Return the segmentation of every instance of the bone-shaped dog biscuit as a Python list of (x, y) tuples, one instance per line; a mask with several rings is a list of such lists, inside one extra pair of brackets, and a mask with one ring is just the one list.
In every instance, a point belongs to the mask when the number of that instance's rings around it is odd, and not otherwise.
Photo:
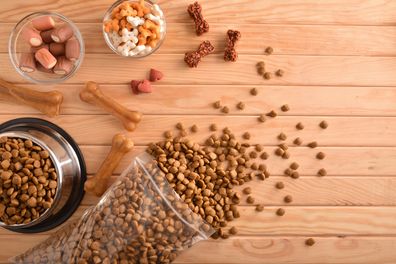
[(111, 98), (103, 94), (99, 87), (97, 83), (89, 81), (80, 93), (81, 100), (90, 104), (100, 107), (120, 120), (126, 130), (131, 131), (135, 130), (136, 126), (140, 121), (142, 116), (140, 112), (130, 110), (120, 104)]
[(119, 164), (124, 155), (132, 149), (134, 145), (133, 141), (129, 138), (122, 134), (118, 134), (113, 137), (111, 150), (101, 165), (98, 171), (95, 176), (91, 178), (86, 181), (84, 187), (85, 191), (95, 194), (96, 196), (100, 196), (106, 191), (108, 184), (109, 179), (112, 174)]
[(59, 115), (61, 105), (63, 101), (63, 95), (60, 91), (41, 92), (37, 91), (27, 88), (23, 87), (19, 87), (4, 80), (0, 79), (0, 91), (2, 90), (13, 97), (17, 101), (32, 107), (38, 110), (49, 117), (53, 117)]

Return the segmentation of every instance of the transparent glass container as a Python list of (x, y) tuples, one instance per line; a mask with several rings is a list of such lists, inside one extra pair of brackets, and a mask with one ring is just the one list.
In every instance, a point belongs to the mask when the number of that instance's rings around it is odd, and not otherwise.
[[(105, 26), (102, 27), (103, 35), (106, 43), (111, 50), (118, 55), (119, 55), (126, 58), (141, 58), (146, 57), (152, 54), (158, 50), (163, 43), (166, 35), (166, 29), (167, 27), (166, 22), (165, 15), (162, 15), (161, 18), (163, 21), (162, 29), (160, 39), (157, 44), (150, 52), (142, 53), (132, 56), (124, 56), (117, 48), (112, 41), (109, 33), (105, 32), (104, 27)], [(106, 21), (111, 20), (111, 16), (113, 9), (114, 9), (124, 2), (133, 3), (139, 3), (139, 1), (137, 0), (118, 0), (112, 4), (106, 12), (103, 19), (103, 24), (104, 26), (105, 20)], [(151, 9), (155, 3), (154, 1), (146, 0), (145, 1), (145, 5)]]
[[(81, 34), (78, 28), (72, 21), (60, 14), (52, 12), (35, 12), (25, 17), (18, 22), (12, 31), (9, 40), (8, 48), (10, 59), (16, 71), (23, 77), (29, 81), (39, 84), (53, 84), (62, 82), (73, 76), (78, 70), (82, 63), (85, 52), (84, 42)], [(54, 20), (57, 26), (64, 24), (69, 25), (74, 34), (74, 38), (78, 40), (80, 48), (80, 56), (74, 63), (72, 70), (68, 73), (64, 75), (60, 75), (53, 73), (49, 73), (36, 70), (32, 72), (25, 72), (20, 69), (19, 64), (21, 54), (25, 52), (30, 52), (31, 46), (22, 38), (21, 33), (25, 27), (32, 27), (32, 20), (42, 16), (51, 16)]]

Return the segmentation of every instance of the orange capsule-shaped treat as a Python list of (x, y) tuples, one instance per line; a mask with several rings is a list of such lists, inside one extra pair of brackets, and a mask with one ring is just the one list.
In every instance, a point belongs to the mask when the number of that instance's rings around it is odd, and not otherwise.
[(32, 20), (32, 23), (33, 27), (39, 31), (45, 31), (54, 28), (55, 24), (55, 23), (54, 19), (50, 16), (42, 16)]
[(28, 27), (27, 27), (22, 30), (21, 35), (25, 41), (26, 41), (32, 46), (40, 46), (42, 43), (43, 42), (39, 32), (32, 28)]
[(41, 31), (40, 34), (41, 37), (43, 42), (48, 44), (49, 43), (53, 42), (51, 35), (52, 34), (52, 30), (48, 30), (46, 31)]
[(78, 41), (78, 40), (73, 38), (68, 40), (65, 45), (65, 52), (66, 58), (67, 58), (72, 61), (74, 61), (78, 59), (80, 55), (80, 45)]
[(58, 43), (62, 43), (65, 42), (73, 36), (73, 31), (71, 27), (69, 25), (65, 24), (61, 26), (56, 28), (55, 28), (51, 34), (52, 40)]
[(52, 42), (54, 43), (50, 43), (49, 47), (49, 51), (55, 56), (61, 56), (65, 54), (65, 44), (63, 43), (58, 43)]
[(19, 62), (19, 67), (22, 71), (30, 73), (36, 70), (36, 67), (33, 53), (22, 53)]
[(62, 56), (57, 58), (57, 63), (53, 69), (53, 71), (55, 74), (64, 75), (69, 74), (73, 67), (73, 62), (67, 59), (66, 57)]
[(42, 48), (35, 53), (35, 57), (36, 59), (44, 68), (49, 69), (53, 68), (56, 65), (57, 61), (55, 57), (49, 52), (49, 50)]

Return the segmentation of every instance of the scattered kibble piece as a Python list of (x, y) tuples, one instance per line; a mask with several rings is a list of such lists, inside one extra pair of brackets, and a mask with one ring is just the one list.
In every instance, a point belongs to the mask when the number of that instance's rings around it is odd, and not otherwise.
[(269, 156), (267, 152), (263, 152), (260, 156), (261, 159), (266, 160), (267, 160)]
[(195, 133), (198, 132), (198, 128), (197, 125), (194, 124), (191, 128), (190, 127), (191, 132)]
[(287, 138), (286, 133), (285, 135), (282, 131), (278, 136), (278, 139), (282, 141), (286, 140)]
[(294, 179), (298, 179), (300, 175), (299, 174), (297, 171), (293, 171), (290, 176)]
[(284, 150), (281, 148), (277, 148), (274, 153), (276, 154), (274, 155), (281, 156), (284, 154)]
[(291, 176), (293, 172), (290, 168), (286, 168), (288, 169), (285, 169), (284, 174), (287, 176)]
[(217, 125), (215, 124), (211, 124), (210, 126), (210, 130), (213, 131), (217, 131)]
[(262, 212), (264, 209), (264, 205), (263, 204), (260, 204), (256, 205), (256, 206), (255, 210), (259, 212)]
[(293, 200), (291, 195), (286, 195), (284, 198), (284, 202), (287, 203), (291, 203)]
[(253, 159), (256, 159), (258, 157), (258, 153), (254, 151), (253, 151), (249, 153), (249, 157)]
[(239, 102), (237, 105), (237, 107), (239, 110), (243, 110), (245, 108), (245, 104), (243, 102)]
[(318, 143), (315, 141), (311, 142), (306, 145), (311, 148), (315, 148), (318, 147)]
[(318, 171), (318, 175), (321, 176), (326, 176), (327, 175), (327, 171), (323, 168), (322, 168)]
[(282, 105), (281, 108), (282, 111), (285, 112), (289, 111), (290, 109), (289, 105), (285, 104), (286, 105)]
[(173, 134), (172, 136), (172, 131), (166, 131), (164, 134), (165, 138), (172, 138)]
[(271, 79), (272, 75), (270, 72), (264, 72), (263, 77), (264, 79), (269, 80)]
[(260, 67), (258, 68), (257, 69), (257, 73), (262, 76), (265, 74), (265, 68), (264, 67)]
[(318, 154), (317, 152), (316, 158), (322, 160), (324, 159), (326, 155), (324, 154), (326, 153), (320, 152)]
[(259, 93), (258, 92), (257, 88), (253, 88), (250, 90), (250, 94), (254, 96), (255, 96)]
[(187, 135), (187, 131), (185, 129), (181, 129), (183, 130), (180, 130), (180, 136), (182, 137), (186, 137)]
[(273, 48), (270, 46), (265, 49), (265, 53), (269, 55), (273, 53)]
[(264, 114), (261, 114), (258, 118), (259, 122), (263, 122), (262, 123), (266, 121), (266, 118)]
[(293, 170), (297, 170), (299, 168), (299, 164), (295, 162), (294, 162), (290, 164), (290, 168)]
[(226, 106), (224, 106), (221, 110), (222, 112), (226, 114), (229, 113), (229, 108)]
[(275, 72), (276, 76), (281, 77), (284, 75), (284, 71), (281, 69), (279, 69)]
[(277, 215), (279, 216), (283, 216), (285, 214), (285, 210), (282, 208), (278, 208), (276, 212)]
[(300, 137), (297, 137), (293, 142), (294, 144), (300, 146), (298, 145), (302, 145), (303, 142), (302, 141)]
[(312, 238), (310, 238), (306, 240), (305, 243), (307, 246), (313, 246), (315, 244), (315, 240)]
[(282, 156), (283, 159), (289, 159), (290, 157), (290, 153), (287, 151), (285, 151)]
[(259, 152), (263, 151), (263, 146), (259, 144), (256, 144), (255, 149), (258, 153)]
[(277, 116), (277, 113), (273, 110), (272, 110), (266, 114), (267, 116), (272, 117), (273, 117), (273, 118)]
[(286, 150), (284, 151), (288, 150), (289, 147), (288, 146), (286, 143), (282, 143), (278, 145), (281, 149)]
[(328, 127), (328, 123), (326, 121), (322, 121), (319, 125), (322, 129), (327, 129)]
[(262, 171), (263, 172), (267, 170), (267, 168), (265, 164), (261, 164), (258, 166), (258, 170)]
[(248, 140), (252, 137), (251, 136), (249, 132), (245, 132), (242, 136), (244, 139)]
[(258, 68), (265, 68), (265, 62), (263, 61), (261, 61), (257, 63), (256, 66)]
[(237, 228), (234, 226), (229, 229), (229, 233), (232, 235), (236, 235), (238, 232)]
[(217, 101), (213, 103), (213, 107), (216, 109), (220, 109), (221, 107), (221, 102), (219, 101)]
[(250, 195), (249, 195), (246, 200), (247, 203), (249, 204), (253, 204), (255, 201), (254, 197), (253, 197)]
[(179, 121), (176, 125), (176, 127), (179, 131), (180, 130), (184, 129), (184, 127), (182, 123), (180, 122)]
[(304, 129), (304, 125), (300, 122), (298, 124), (297, 122), (296, 128), (299, 130), (303, 130)]
[(243, 189), (242, 192), (247, 195), (252, 193), (251, 187), (247, 187)]
[(284, 183), (280, 181), (281, 182), (277, 182), (275, 186), (276, 186), (277, 189), (283, 189), (284, 187)]

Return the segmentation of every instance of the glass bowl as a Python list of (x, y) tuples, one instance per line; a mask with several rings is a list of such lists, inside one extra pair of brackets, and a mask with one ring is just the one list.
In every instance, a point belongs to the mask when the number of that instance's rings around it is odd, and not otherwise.
[[(40, 84), (53, 84), (62, 82), (68, 79), (74, 75), (81, 65), (85, 51), (84, 42), (81, 34), (78, 28), (72, 21), (60, 14), (53, 12), (35, 12), (25, 17), (18, 22), (12, 31), (10, 36), (8, 48), (10, 59), (16, 71), (24, 78), (32, 82)], [(29, 27), (32, 28), (32, 20), (39, 18), (45, 16), (51, 16), (55, 23), (55, 27), (61, 26), (65, 24), (71, 28), (74, 34), (72, 38), (75, 38), (79, 44), (79, 57), (73, 62), (71, 72), (64, 74), (56, 74), (48, 70), (47, 72), (36, 70), (32, 72), (28, 72), (21, 70), (20, 65), (21, 56), (25, 53), (31, 53), (32, 48), (28, 42), (22, 38), (22, 34), (23, 30)], [(36, 60), (36, 65), (40, 64)]]
[[(165, 17), (162, 10), (154, 1), (146, 0), (142, 1), (134, 0), (118, 0), (112, 4), (106, 12), (103, 19), (103, 35), (106, 43), (111, 50), (115, 53), (119, 55), (124, 57), (137, 58), (142, 58), (148, 56), (152, 54), (159, 49), (161, 45), (162, 45), (166, 35), (166, 22)], [(127, 55), (119, 50), (118, 45), (113, 41), (112, 34), (118, 34), (114, 31), (107, 33), (105, 29), (105, 23), (112, 20), (112, 16), (113, 10), (117, 8), (125, 2), (130, 3), (135, 3), (144, 2), (145, 6), (151, 9), (152, 11), (155, 6), (160, 9), (160, 15), (156, 15), (162, 20), (162, 25), (157, 25), (160, 29), (160, 37), (155, 47), (150, 48), (143, 51), (132, 56), (131, 55)], [(120, 36), (121, 31), (120, 29), (118, 36)], [(125, 44), (125, 42), (121, 42), (121, 44)], [(137, 31), (137, 26), (136, 29)]]

